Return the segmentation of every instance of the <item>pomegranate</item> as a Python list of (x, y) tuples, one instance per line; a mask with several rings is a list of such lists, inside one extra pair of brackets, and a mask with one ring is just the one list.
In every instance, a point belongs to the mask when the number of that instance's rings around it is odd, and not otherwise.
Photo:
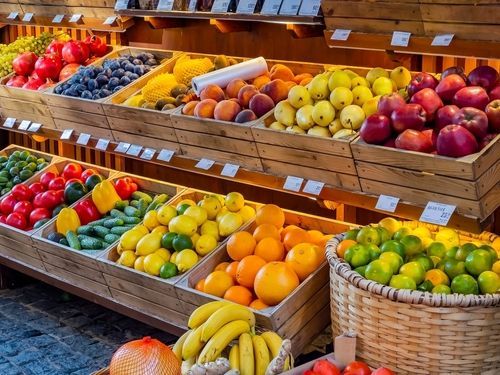
[(64, 44), (62, 51), (62, 56), (64, 60), (68, 63), (84, 63), (89, 57), (89, 47), (84, 43), (80, 41), (69, 41)]
[(6, 82), (6, 86), (11, 87), (21, 87), (26, 83), (28, 82), (28, 78), (24, 76), (18, 75), (17, 75), (8, 80), (7, 84)]
[(57, 40), (53, 40), (47, 47), (45, 52), (48, 54), (55, 54), (61, 57), (62, 57), (62, 50), (65, 43), (61, 41)]
[(50, 79), (56, 81), (62, 68), (62, 63), (61, 59), (58, 55), (54, 54), (47, 54), (37, 59), (35, 66), (35, 71), (38, 77), (43, 80)]
[(70, 63), (72, 64), (68, 64), (63, 67), (59, 74), (59, 81), (62, 81), (69, 77), (78, 71), (78, 70), (81, 65), (76, 63)]
[(36, 78), (30, 77), (28, 81), (22, 86), (23, 89), (36, 90), (43, 84), (44, 84), (44, 81), (39, 78)]
[(35, 67), (35, 64), (37, 60), (37, 56), (32, 52), (24, 52), (15, 58), (12, 63), (13, 68), (16, 74), (24, 76), (29, 76), (33, 71)]

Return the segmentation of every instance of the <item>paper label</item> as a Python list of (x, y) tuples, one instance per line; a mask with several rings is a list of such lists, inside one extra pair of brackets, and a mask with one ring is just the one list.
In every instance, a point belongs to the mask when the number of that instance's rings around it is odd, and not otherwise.
[(97, 147), (95, 148), (102, 151), (106, 151), (110, 142), (110, 140), (102, 138), (100, 138), (97, 143), (95, 147)]
[(157, 157), (157, 160), (165, 161), (166, 162), (170, 162), (172, 158), (175, 153), (174, 151), (166, 149), (162, 149)]
[(131, 144), (124, 142), (120, 142), (116, 148), (115, 148), (114, 152), (126, 153), (129, 148), (131, 145)]
[(349, 36), (350, 36), (351, 30), (347, 29), (335, 29), (335, 30), (332, 35), (331, 40), (335, 40), (344, 41), (348, 40)]
[(197, 11), (196, 10), (196, 8), (197, 0), (190, 0), (188, 8), (188, 11), (193, 12)]
[(299, 15), (310, 16), (317, 16), (319, 12), (321, 3), (321, 0), (303, 0), (301, 6), (300, 5)]
[(6, 18), (11, 20), (15, 20), (18, 17), (19, 13), (20, 12), (11, 12)]
[(31, 123), (31, 121), (27, 120), (22, 120), (19, 126), (18, 127), (19, 130), (27, 130), (29, 126)]
[(64, 18), (64, 14), (59, 14), (55, 16), (54, 17), (52, 21), (52, 23), (61, 23)]
[(322, 182), (312, 180), (308, 180), (306, 183), (305, 187), (303, 188), (303, 192), (314, 195), (318, 196), (321, 192), (325, 184)]
[(394, 212), (396, 211), (397, 206), (400, 199), (396, 197), (385, 195), (380, 195), (376, 205), (375, 208), (381, 210), (393, 213)]
[(410, 39), (411, 33), (408, 32), (394, 31), (392, 36), (391, 45), (394, 46), (408, 47), (408, 46)]
[(281, 15), (297, 15), (300, 6), (301, 0), (283, 0), (279, 13)]
[(452, 41), (454, 37), (454, 34), (440, 34), (435, 36), (431, 44), (433, 46), (449, 46)]
[(124, 10), (128, 8), (128, 6), (129, 0), (117, 0), (115, 4), (115, 10)]
[(215, 0), (211, 9), (211, 12), (214, 13), (226, 13), (228, 9), (230, 2), (229, 0)]
[(86, 133), (81, 133), (78, 138), (76, 143), (80, 145), (82, 145), (86, 146), (88, 143), (91, 137), (91, 135)]
[(7, 118), (3, 124), (3, 127), (9, 128), (13, 128), (14, 124), (16, 123), (16, 119), (14, 118), (8, 117), (10, 118)]
[(456, 206), (429, 201), (426, 206), (419, 220), (425, 222), (438, 225), (445, 226), (447, 225), (452, 215), (456, 208)]
[(288, 176), (283, 186), (284, 189), (296, 192), (300, 192), (301, 186), (304, 180), (303, 178), (292, 176)]
[(69, 22), (74, 23), (75, 23), (79, 22), (82, 17), (82, 14), (73, 14), (70, 19)]
[(174, 3), (174, 1), (172, 0), (160, 0), (157, 7), (157, 10), (170, 11), (172, 11)]
[(239, 165), (234, 164), (226, 163), (223, 168), (221, 172), (221, 176), (234, 177), (237, 173), (239, 169)]
[(110, 16), (102, 23), (105, 25), (111, 25), (117, 20), (117, 16)]
[(35, 132), (35, 133), (39, 131), (39, 130), (42, 126), (42, 124), (38, 123), (32, 123), (28, 129), (29, 132)]
[(214, 165), (215, 161), (208, 159), (202, 158), (195, 166), (195, 167), (200, 169), (207, 170), (211, 168)]
[(236, 13), (243, 14), (252, 14), (254, 13), (257, 0), (240, 0), (238, 4), (238, 6), (236, 10)]
[(69, 140), (71, 137), (74, 130), (72, 129), (65, 129), (60, 137), (61, 140)]
[(261, 14), (266, 15), (277, 15), (283, 0), (265, 0), (265, 1), (261, 10)]
[(148, 160), (152, 160), (153, 157), (156, 152), (156, 150), (151, 148), (145, 148), (143, 152), (140, 157), (141, 159)]
[(132, 156), (139, 156), (139, 155), (143, 148), (143, 146), (133, 144), (135, 145), (131, 145), (127, 151), (126, 154)]
[(23, 22), (30, 22), (32, 19), (34, 15), (33, 13), (25, 13), (22, 19)]

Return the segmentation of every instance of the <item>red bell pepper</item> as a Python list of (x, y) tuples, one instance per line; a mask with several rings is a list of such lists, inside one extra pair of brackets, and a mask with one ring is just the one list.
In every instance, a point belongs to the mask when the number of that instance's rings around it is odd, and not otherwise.
[(101, 215), (90, 197), (79, 202), (74, 206), (74, 210), (76, 211), (80, 219), (81, 225), (85, 225), (93, 221), (99, 220), (101, 217)]
[(122, 200), (128, 200), (134, 192), (138, 190), (138, 186), (137, 185), (131, 178), (127, 177), (119, 179), (115, 182), (115, 187), (116, 191)]

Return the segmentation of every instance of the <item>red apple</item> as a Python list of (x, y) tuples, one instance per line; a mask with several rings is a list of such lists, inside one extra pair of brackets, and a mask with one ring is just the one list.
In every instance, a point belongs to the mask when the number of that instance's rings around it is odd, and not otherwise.
[(481, 150), (487, 146), (488, 144), (496, 138), (498, 134), (496, 133), (491, 133), (487, 135), (479, 142), (479, 149)]
[(456, 74), (450, 74), (441, 80), (435, 89), (436, 92), (443, 101), (447, 102), (451, 102), (456, 92), (462, 88), (466, 87), (466, 83), (464, 79), (460, 76)]
[(441, 73), (441, 80), (452, 74), (456, 74), (460, 76), (466, 83), (467, 81), (467, 77), (465, 73), (463, 68), (458, 66), (454, 66), (446, 69)]
[(406, 104), (404, 98), (398, 93), (395, 92), (390, 94), (384, 95), (379, 99), (377, 110), (378, 113), (387, 117), (390, 117), (392, 112), (397, 108), (404, 106)]
[(478, 151), (478, 144), (473, 134), (464, 127), (456, 124), (448, 125), (442, 129), (438, 135), (436, 144), (437, 152), (440, 155), (452, 157), (460, 157), (472, 154)]
[(435, 116), (435, 112), (444, 105), (441, 99), (433, 89), (428, 88), (424, 88), (411, 97), (410, 103), (419, 104), (422, 106), (426, 113), (426, 121), (432, 121)]
[(393, 148), (397, 147), (395, 145), (395, 138), (390, 138), (382, 144), (384, 145), (382, 146), (387, 147)]
[(464, 127), (472, 133), (477, 139), (481, 139), (485, 137), (488, 132), (488, 118), (484, 112), (476, 108), (470, 107), (464, 107), (457, 112), (453, 119), (453, 124), (459, 125)]
[(500, 84), (497, 84), (489, 93), (490, 100), (493, 100), (500, 99)]
[(483, 110), (490, 101), (487, 93), (485, 89), (481, 87), (477, 86), (468, 86), (470, 87), (465, 87), (456, 92), (453, 99), (453, 104), (457, 105), (459, 108), (466, 107), (473, 107), (478, 109)]
[(488, 91), (492, 89), (496, 84), (499, 78), (499, 74), (493, 67), (489, 66), (479, 66), (474, 69), (469, 73), (468, 78), (472, 86), (480, 86), (484, 88)]
[(500, 132), (500, 99), (496, 99), (491, 102), (486, 106), (485, 111), (486, 114), (488, 119), (490, 131), (495, 132)]
[(361, 139), (367, 143), (374, 144), (383, 144), (390, 136), (392, 131), (391, 126), (390, 119), (386, 116), (379, 114), (373, 114), (366, 118), (361, 127), (360, 131), (360, 135)]
[(431, 144), (432, 145), (431, 149), (433, 152), (436, 148), (436, 144), (437, 140), (438, 132), (433, 129), (425, 129), (422, 133), (428, 140)]
[(447, 105), (437, 110), (435, 115), (435, 119), (434, 124), (435, 129), (440, 130), (447, 125), (453, 124), (453, 117), (454, 117), (457, 112), (458, 114), (459, 109), (457, 106), (453, 105)]
[(405, 105), (393, 111), (391, 115), (392, 125), (393, 129), (398, 133), (401, 133), (407, 129), (422, 130), (426, 121), (426, 113), (422, 106), (418, 104), (405, 104)]
[(420, 131), (412, 129), (407, 129), (398, 136), (395, 141), (396, 148), (427, 153), (432, 151), (432, 142)]
[(433, 89), (438, 85), (438, 81), (435, 77), (430, 74), (423, 72), (416, 75), (410, 82), (407, 89), (410, 97), (419, 91), (425, 88), (429, 88)]

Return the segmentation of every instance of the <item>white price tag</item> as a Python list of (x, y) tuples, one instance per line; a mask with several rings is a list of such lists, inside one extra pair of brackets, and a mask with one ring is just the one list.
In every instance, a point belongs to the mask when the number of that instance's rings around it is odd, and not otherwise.
[(348, 40), (349, 36), (350, 36), (351, 30), (347, 29), (335, 29), (335, 30), (332, 35), (331, 40), (335, 40), (344, 41)]
[(385, 195), (380, 195), (375, 207), (377, 209), (393, 213), (396, 211), (397, 206), (400, 199), (396, 197)]
[(143, 148), (141, 145), (137, 145), (133, 144), (135, 145), (131, 145), (127, 151), (126, 154), (132, 156), (139, 156), (139, 155)]
[(126, 153), (129, 148), (131, 145), (130, 143), (122, 142), (121, 141), (115, 149), (114, 152)]
[(283, 0), (279, 13), (281, 15), (297, 15), (300, 6), (301, 0)]
[(80, 21), (82, 17), (82, 14), (73, 14), (70, 19), (69, 22), (74, 23), (76, 23)]
[(261, 10), (261, 14), (266, 15), (277, 15), (283, 0), (265, 0), (263, 6)]
[(38, 131), (42, 126), (42, 124), (38, 123), (32, 123), (28, 129), (29, 132), (34, 132), (34, 133), (38, 132)]
[(171, 150), (163, 149), (162, 149), (157, 157), (157, 160), (165, 161), (166, 162), (170, 162), (175, 152)]
[(438, 225), (445, 226), (447, 225), (452, 215), (456, 208), (456, 206), (429, 201), (426, 206), (419, 220), (425, 222)]
[(160, 0), (157, 7), (157, 10), (170, 11), (172, 11), (174, 3), (174, 1), (172, 0)]
[(52, 23), (61, 23), (64, 18), (65, 15), (63, 14), (59, 14), (55, 16), (54, 17), (52, 21)]
[(229, 0), (215, 0), (212, 6), (211, 11), (213, 13), (225, 13), (229, 10), (228, 9), (230, 2)]
[(305, 187), (303, 188), (303, 192), (314, 195), (319, 195), (324, 187), (324, 183), (322, 182), (312, 180), (308, 180), (306, 183)]
[(13, 128), (14, 124), (15, 126), (16, 119), (14, 118), (8, 117), (10, 118), (7, 118), (3, 124), (3, 127), (9, 128)]
[(239, 165), (234, 164), (226, 163), (223, 168), (221, 172), (221, 176), (231, 177), (235, 177), (239, 169)]
[(22, 120), (18, 128), (20, 130), (27, 130), (29, 126), (31, 123), (31, 121), (27, 120)]
[(102, 151), (106, 151), (110, 142), (110, 140), (106, 139), (100, 138), (96, 144), (95, 148)]
[(19, 14), (19, 12), (11, 12), (6, 18), (10, 20), (16, 20), (14, 19), (18, 18)]
[(124, 10), (128, 8), (128, 6), (129, 0), (117, 0), (115, 4), (115, 10)]
[(236, 13), (243, 14), (253, 14), (256, 6), (257, 0), (240, 0), (238, 4), (238, 6), (236, 10)]
[(408, 47), (408, 46), (410, 39), (411, 34), (410, 32), (406, 32), (394, 31), (392, 36), (391, 45), (394, 46)]
[(65, 129), (60, 137), (61, 140), (69, 140), (71, 137), (74, 130), (72, 129)]
[(33, 13), (25, 13), (22, 19), (23, 22), (30, 22), (32, 19), (34, 15)]
[(302, 184), (304, 180), (303, 178), (292, 176), (288, 176), (283, 186), (284, 189), (296, 192), (299, 192), (301, 188)]
[(300, 5), (299, 15), (310, 16), (317, 16), (319, 12), (321, 3), (321, 0), (303, 0), (301, 6)]
[(433, 46), (449, 46), (452, 41), (454, 37), (454, 34), (440, 34), (435, 36), (431, 44)]
[(145, 148), (143, 152), (140, 157), (141, 159), (148, 160), (152, 160), (153, 157), (156, 152), (156, 150), (151, 148)]
[(197, 168), (205, 170), (208, 170), (214, 165), (215, 161), (208, 159), (203, 158), (194, 166)]
[(193, 12), (197, 11), (196, 10), (197, 0), (190, 0), (189, 2), (188, 11)]
[(81, 133), (78, 138), (76, 143), (80, 145), (82, 145), (86, 146), (88, 143), (91, 137), (91, 135), (86, 133)]
[(107, 17), (105, 21), (104, 20), (103, 25), (112, 25), (117, 20), (117, 16), (111, 16)]

